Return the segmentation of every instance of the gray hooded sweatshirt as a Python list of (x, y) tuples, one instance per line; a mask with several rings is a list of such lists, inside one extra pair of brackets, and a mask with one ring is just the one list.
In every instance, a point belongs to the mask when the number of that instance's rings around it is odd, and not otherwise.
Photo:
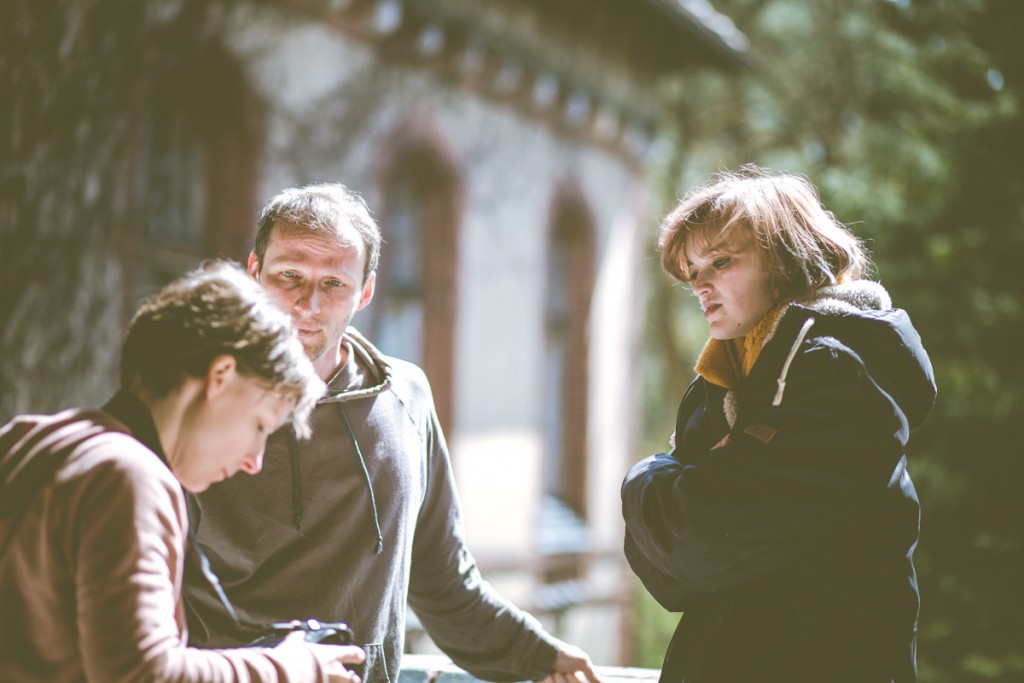
[[(367, 683), (396, 682), (403, 649), (407, 600), (436, 644), (460, 666), (480, 678), (497, 681), (539, 679), (552, 672), (557, 642), (535, 620), (500, 596), (481, 577), (465, 542), (461, 511), (447, 449), (424, 373), (415, 365), (383, 355), (351, 327), (342, 342), (350, 347), (347, 361), (333, 378), (312, 416), (313, 437), (299, 442), (288, 427), (270, 437), (260, 474), (234, 477), (189, 500), (189, 514), (197, 539), (242, 620), (263, 623), (310, 618), (348, 623), (367, 653), (366, 665), (356, 669)], [(190, 561), (185, 588), (192, 645), (207, 647), (234, 646), (250, 641), (253, 633), (237, 628), (196, 564)]]

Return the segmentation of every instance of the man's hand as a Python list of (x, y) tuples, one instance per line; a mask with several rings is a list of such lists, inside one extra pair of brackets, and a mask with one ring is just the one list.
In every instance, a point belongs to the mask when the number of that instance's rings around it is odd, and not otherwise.
[(596, 673), (589, 657), (583, 650), (575, 646), (560, 642), (554, 665), (554, 671), (545, 678), (541, 683), (595, 683), (601, 683), (601, 680)]

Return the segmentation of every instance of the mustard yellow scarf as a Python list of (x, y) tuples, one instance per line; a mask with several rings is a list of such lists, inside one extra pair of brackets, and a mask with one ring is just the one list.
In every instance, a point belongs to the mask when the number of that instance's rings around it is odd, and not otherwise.
[(728, 340), (719, 340), (711, 338), (707, 341), (696, 363), (695, 371), (707, 381), (711, 383), (729, 390), (735, 390), (749, 374), (769, 336), (773, 333), (785, 309), (791, 301), (785, 301), (778, 304), (768, 312), (746, 336)]

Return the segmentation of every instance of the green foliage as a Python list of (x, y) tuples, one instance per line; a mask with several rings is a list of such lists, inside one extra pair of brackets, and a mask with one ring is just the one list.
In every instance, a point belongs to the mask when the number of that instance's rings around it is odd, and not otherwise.
[[(689, 186), (719, 168), (732, 168), (747, 162), (807, 174), (820, 189), (824, 203), (866, 240), (874, 254), (878, 273), (897, 305), (910, 311), (932, 357), (941, 396), (934, 413), (911, 439), (911, 467), (923, 504), (922, 539), (916, 555), (922, 595), (919, 649), (920, 680), (924, 683), (960, 683), (1020, 680), (1024, 673), (1021, 569), (1024, 565), (1024, 498), (1015, 489), (1024, 476), (1015, 423), (1024, 404), (1024, 264), (1024, 175), (1019, 168), (1024, 150), (1024, 44), (1014, 32), (1024, 23), (1024, 3), (1011, 0), (715, 0), (716, 9), (733, 18), (751, 40), (757, 67), (741, 79), (700, 73), (666, 85), (665, 97), (673, 102), (678, 120), (675, 154), (663, 171), (665, 209)], [(652, 258), (646, 427), (650, 443), (669, 434), (675, 405), (705, 332), (687, 296), (667, 285)]]
[(678, 621), (679, 615), (665, 611), (646, 591), (637, 579), (633, 588), (636, 608), (634, 625), (632, 630), (633, 644), (630, 665), (637, 667), (660, 669), (673, 632)]

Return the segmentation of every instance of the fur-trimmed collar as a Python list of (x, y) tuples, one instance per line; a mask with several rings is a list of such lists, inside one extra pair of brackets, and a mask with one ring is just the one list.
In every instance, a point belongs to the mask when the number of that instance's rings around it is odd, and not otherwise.
[(783, 306), (781, 313), (775, 320), (775, 325), (765, 337), (765, 344), (773, 338), (779, 322), (791, 306), (796, 305), (827, 315), (854, 315), (860, 312), (870, 310), (888, 310), (892, 308), (891, 298), (883, 286), (878, 282), (867, 280), (858, 280), (851, 282), (828, 286), (815, 290), (803, 298), (796, 299)]
[[(855, 315), (863, 311), (880, 311), (892, 309), (891, 298), (883, 286), (877, 282), (866, 280), (859, 280), (828, 286), (815, 290), (806, 296), (783, 304), (776, 312), (774, 308), (768, 322), (770, 327), (764, 335), (759, 348), (753, 351), (757, 353), (773, 338), (781, 321), (790, 307), (797, 305), (825, 315)], [(731, 390), (726, 393), (724, 401), (724, 412), (730, 427), (735, 424), (737, 408), (735, 391)], [(790, 353), (791, 357), (803, 339), (802, 333), (794, 342), (794, 347)], [(784, 387), (788, 362), (779, 379), (780, 387)]]

